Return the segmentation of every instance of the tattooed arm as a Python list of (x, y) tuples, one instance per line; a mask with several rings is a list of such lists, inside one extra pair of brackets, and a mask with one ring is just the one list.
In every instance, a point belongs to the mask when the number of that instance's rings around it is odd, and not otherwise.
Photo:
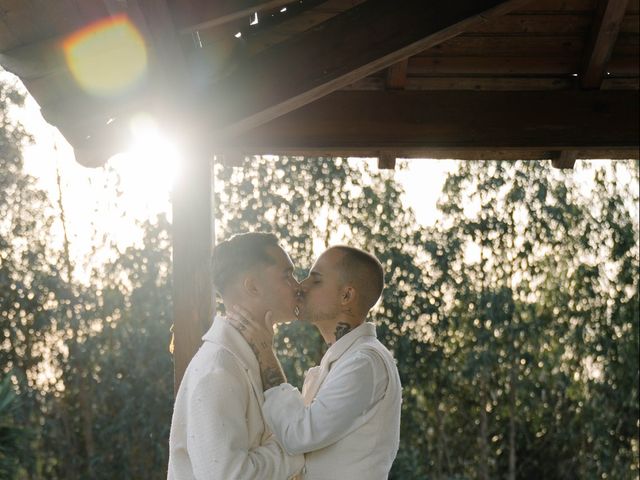
[(260, 368), (260, 372), (263, 388), (264, 391), (287, 382), (286, 378), (280, 364), (271, 348), (269, 350), (262, 353), (257, 357)]
[(264, 322), (258, 322), (252, 319), (251, 314), (241, 307), (234, 306), (232, 310), (227, 313), (227, 317), (232, 325), (238, 330), (248, 343), (255, 355), (259, 364), (262, 383), (264, 391), (281, 384), (286, 383), (286, 378), (279, 362), (273, 350), (272, 344), (273, 340), (273, 329), (271, 321), (271, 312), (267, 312)]

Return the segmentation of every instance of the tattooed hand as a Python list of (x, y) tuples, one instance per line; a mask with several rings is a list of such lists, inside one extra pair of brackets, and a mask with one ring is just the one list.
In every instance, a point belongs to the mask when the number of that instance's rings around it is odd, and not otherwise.
[(274, 334), (272, 320), (272, 314), (269, 310), (262, 321), (255, 321), (249, 311), (242, 307), (235, 305), (227, 312), (226, 316), (233, 327), (240, 332), (245, 339), (252, 347), (260, 347), (260, 349), (271, 348)]
[(264, 391), (286, 382), (286, 379), (272, 347), (274, 333), (272, 320), (272, 313), (268, 310), (263, 321), (254, 321), (250, 313), (244, 308), (237, 306), (233, 306), (231, 310), (227, 312), (227, 318), (233, 327), (237, 329), (250, 346), (258, 361), (260, 368), (260, 373)]

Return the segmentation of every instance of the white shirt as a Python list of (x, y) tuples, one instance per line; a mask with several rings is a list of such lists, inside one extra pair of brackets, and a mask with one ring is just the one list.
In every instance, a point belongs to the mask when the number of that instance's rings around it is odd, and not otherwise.
[(254, 480), (261, 479), (268, 480), (287, 479), (302, 468), (304, 460), (302, 456), (288, 456), (266, 426), (261, 408), (264, 401), (258, 363), (249, 346), (239, 333), (221, 317), (217, 317), (209, 331), (203, 338), (204, 342), (188, 366), (176, 397), (169, 441), (170, 450), (168, 473), (168, 480)]
[(375, 336), (375, 329), (371, 323), (364, 323), (334, 343), (325, 354), (319, 367), (315, 367), (308, 372), (302, 394), (290, 384), (283, 384), (266, 391), (263, 409), (267, 423), (284, 448), (291, 454), (299, 454), (321, 449), (336, 442), (356, 430), (369, 420), (367, 413), (371, 411), (385, 394), (389, 380), (385, 364), (377, 352), (367, 349), (356, 351), (332, 368), (332, 366), (353, 343), (359, 336), (369, 334)]

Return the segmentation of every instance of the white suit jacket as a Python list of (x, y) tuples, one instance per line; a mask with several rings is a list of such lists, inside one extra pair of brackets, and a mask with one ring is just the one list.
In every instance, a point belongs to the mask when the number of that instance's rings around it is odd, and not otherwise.
[[(399, 446), (402, 387), (393, 355), (377, 339), (374, 324), (364, 323), (342, 337), (327, 350), (319, 367), (313, 367), (307, 374), (302, 393), (287, 383), (267, 390), (264, 408), (266, 421), (287, 450), (292, 453), (305, 452), (304, 480), (380, 480), (387, 479)], [(373, 370), (378, 375), (367, 375), (367, 369), (349, 370), (358, 365), (369, 366), (369, 373)], [(362, 390), (372, 401), (363, 403)], [(383, 385), (383, 391), (377, 396), (377, 385)], [(376, 381), (377, 376), (385, 381)]]
[(289, 479), (303, 467), (304, 459), (301, 455), (289, 456), (269, 431), (263, 418), (262, 407), (264, 399), (257, 359), (249, 346), (240, 334), (222, 317), (216, 317), (211, 328), (203, 338), (204, 342), (189, 364), (179, 388), (174, 407), (169, 443), (168, 480), (254, 480), (263, 479), (268, 480)]

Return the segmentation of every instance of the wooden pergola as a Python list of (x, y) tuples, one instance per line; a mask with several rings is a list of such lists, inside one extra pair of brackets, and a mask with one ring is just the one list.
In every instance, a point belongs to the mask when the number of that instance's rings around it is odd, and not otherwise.
[[(213, 237), (211, 167), (214, 157), (231, 164), (248, 155), (267, 154), (357, 156), (378, 157), (380, 168), (393, 168), (396, 158), (514, 159), (549, 159), (558, 167), (571, 168), (576, 158), (639, 158), (639, 0), (192, 0), (0, 0), (0, 65), (19, 76), (38, 103), (46, 120), (59, 129), (74, 149), (78, 163), (99, 167), (113, 154), (126, 149), (131, 137), (127, 121), (140, 110), (152, 114), (189, 149), (180, 184), (174, 190), (173, 222), (175, 370), (176, 388), (212, 316), (213, 295), (209, 266)], [(114, 93), (91, 93), (77, 81), (66, 49), (69, 39), (116, 20), (128, 22), (141, 38), (147, 55), (144, 73), (127, 89)], [(121, 52), (99, 50), (88, 59), (97, 68)]]

